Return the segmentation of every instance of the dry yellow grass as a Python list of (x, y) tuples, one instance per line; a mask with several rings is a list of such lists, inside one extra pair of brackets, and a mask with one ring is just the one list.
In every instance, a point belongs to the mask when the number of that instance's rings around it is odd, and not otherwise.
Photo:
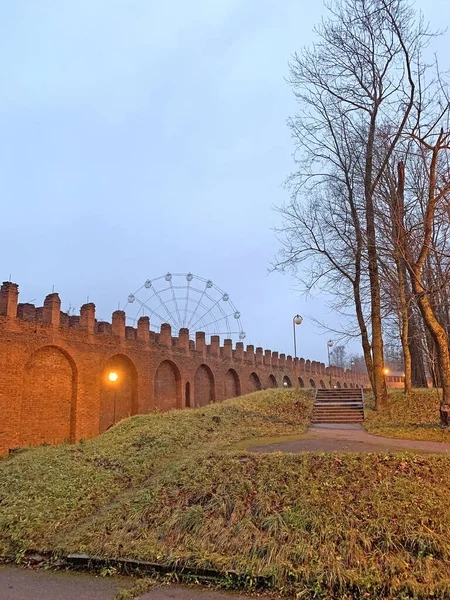
[(122, 492), (131, 486), (137, 487), (177, 463), (197, 454), (201, 457), (210, 450), (224, 448), (241, 440), (262, 435), (277, 436), (303, 432), (309, 423), (313, 399), (307, 392), (302, 394), (304, 405), (301, 409), (294, 406), (294, 391), (274, 390), (252, 394), (199, 409), (142, 415), (127, 419), (97, 438), (73, 445), (48, 446), (24, 450), (0, 462), (0, 556), (10, 553), (19, 554), (30, 548), (51, 549), (56, 535), (71, 528), (112, 501)]
[(312, 399), (303, 394), (304, 406), (295, 406), (293, 392), (277, 390), (258, 393), (201, 409), (133, 417), (96, 439), (77, 445), (29, 450), (0, 462), (0, 545), (2, 553), (20, 557), (26, 549), (51, 550), (58, 554), (80, 551), (111, 558), (122, 557), (159, 561), (176, 569), (185, 566), (213, 568), (222, 573), (224, 586), (230, 583), (225, 573), (232, 569), (241, 574), (241, 587), (252, 588), (257, 576), (264, 576), (269, 588), (304, 599), (420, 598), (450, 598), (450, 509), (447, 496), (450, 485), (449, 461), (445, 456), (374, 454), (250, 454), (232, 448), (238, 441), (252, 437), (290, 435), (304, 431), (310, 417)]
[(429, 441), (450, 442), (450, 430), (441, 426), (439, 416), (439, 398), (438, 391), (433, 389), (417, 389), (407, 396), (400, 390), (390, 390), (388, 409), (381, 411), (374, 411), (373, 394), (366, 395), (365, 426), (369, 432), (378, 435), (397, 438)]

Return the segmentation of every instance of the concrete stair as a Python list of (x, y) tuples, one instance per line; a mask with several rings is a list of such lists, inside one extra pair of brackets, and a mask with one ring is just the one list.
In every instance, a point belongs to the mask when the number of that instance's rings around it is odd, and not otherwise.
[(363, 401), (363, 391), (360, 389), (317, 389), (315, 401), (313, 408), (312, 424), (329, 423), (360, 423), (364, 420)]

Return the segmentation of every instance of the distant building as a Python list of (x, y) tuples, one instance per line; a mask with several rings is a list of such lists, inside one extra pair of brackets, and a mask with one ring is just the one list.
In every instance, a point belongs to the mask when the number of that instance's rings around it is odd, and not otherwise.
[[(385, 374), (387, 386), (389, 388), (399, 388), (404, 389), (404, 384), (405, 376), (404, 371), (400, 370), (390, 370), (386, 376)], [(427, 377), (428, 387), (433, 387), (433, 384), (431, 378)]]
[(403, 371), (390, 370), (388, 374), (385, 376), (386, 378), (387, 387), (392, 388), (404, 388), (404, 383), (405, 377)]

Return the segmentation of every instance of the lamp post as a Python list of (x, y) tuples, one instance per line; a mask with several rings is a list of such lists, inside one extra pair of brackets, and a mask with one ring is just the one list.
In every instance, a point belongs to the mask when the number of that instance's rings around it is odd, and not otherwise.
[(329, 374), (329, 378), (330, 390), (332, 387), (332, 382), (331, 367), (330, 354), (330, 350), (333, 346), (334, 344), (333, 340), (329, 340), (327, 343), (328, 358)]
[(299, 315), (298, 314), (293, 317), (293, 330), (294, 350), (294, 358), (297, 358), (296, 336), (296, 325), (301, 325), (303, 318)]
[(294, 371), (295, 381), (296, 399), (298, 400), (299, 385), (298, 378), (297, 368), (298, 360), (297, 354), (296, 337), (296, 326), (301, 325), (303, 318), (298, 314), (293, 317), (293, 330), (294, 352)]
[(389, 372), (389, 368), (384, 368), (383, 370), (385, 377), (385, 382), (387, 387), (388, 387), (387, 382), (387, 375), (388, 375), (390, 371)]
[(113, 425), (115, 424), (116, 420), (116, 398), (117, 386), (115, 385), (118, 380), (119, 376), (117, 372), (113, 371), (111, 372), (110, 372), (108, 376), (109, 380), (113, 385), (114, 383), (114, 394), (113, 415)]

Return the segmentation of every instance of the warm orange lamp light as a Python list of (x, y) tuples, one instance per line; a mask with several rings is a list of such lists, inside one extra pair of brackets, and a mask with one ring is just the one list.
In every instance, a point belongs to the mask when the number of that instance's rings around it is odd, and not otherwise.
[(387, 375), (389, 374), (389, 369), (387, 368), (384, 369), (384, 374)]
[(117, 372), (110, 372), (108, 376), (109, 380), (112, 382), (116, 382), (118, 380), (118, 376), (119, 377)]

